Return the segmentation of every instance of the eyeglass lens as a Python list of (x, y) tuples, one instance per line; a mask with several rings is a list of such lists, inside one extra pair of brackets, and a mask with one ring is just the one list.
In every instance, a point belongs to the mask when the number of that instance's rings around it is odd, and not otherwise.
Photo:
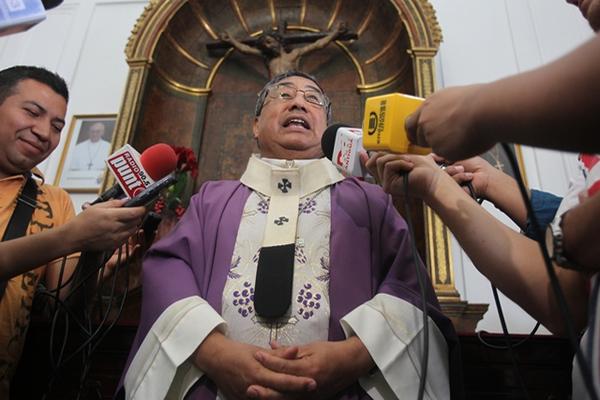
[(290, 85), (277, 85), (271, 88), (270, 93), (271, 97), (275, 98), (279, 98), (285, 100), (289, 100), (295, 98), (298, 92), (302, 93), (305, 100), (310, 103), (320, 106), (323, 106), (326, 102), (323, 94), (318, 91), (312, 89), (308, 89), (302, 90)]

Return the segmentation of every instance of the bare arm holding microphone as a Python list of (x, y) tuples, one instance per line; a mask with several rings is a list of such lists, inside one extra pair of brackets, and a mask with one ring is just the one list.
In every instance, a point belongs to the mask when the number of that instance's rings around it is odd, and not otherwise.
[[(413, 196), (420, 198), (437, 213), (448, 226), (477, 268), (499, 289), (556, 334), (564, 334), (564, 325), (557, 308), (556, 300), (553, 296), (541, 253), (536, 242), (508, 228), (476, 203), (452, 178), (438, 167), (431, 156), (401, 155), (377, 153), (366, 162), (367, 169), (382, 183), (383, 189), (392, 194), (403, 194), (403, 173), (409, 173), (409, 193)], [(556, 267), (557, 275), (567, 298), (571, 312), (578, 328), (585, 326), (587, 305), (587, 278), (581, 273)]]
[[(560, 59), (540, 68), (486, 84), (464, 86), (445, 89), (433, 94), (407, 122), (407, 128), (412, 141), (418, 144), (431, 146), (435, 153), (452, 160), (464, 159), (484, 152), (498, 142), (510, 142), (563, 150), (595, 153), (600, 152), (600, 137), (598, 133), (600, 126), (600, 99), (597, 95), (600, 91), (600, 35), (596, 34), (594, 38)], [(585, 16), (596, 33), (600, 28), (600, 0), (577, 2)]]
[(0, 242), (0, 279), (8, 279), (43, 264), (78, 251), (93, 250), (112, 250), (124, 242), (137, 231), (145, 211), (144, 207), (126, 208), (120, 208), (124, 200), (115, 200), (92, 206), (65, 224), (32, 236), (27, 236), (4, 242)]

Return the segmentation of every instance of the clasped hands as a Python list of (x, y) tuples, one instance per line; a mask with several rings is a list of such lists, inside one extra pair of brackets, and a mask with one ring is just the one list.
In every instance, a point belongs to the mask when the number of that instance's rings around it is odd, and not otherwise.
[(358, 338), (353, 337), (343, 341), (331, 342), (314, 342), (306, 345), (283, 347), (272, 341), (270, 350), (228, 339), (221, 332), (213, 331), (199, 347), (194, 357), (195, 364), (210, 377), (229, 400), (246, 399), (323, 399), (328, 398), (356, 381), (370, 370), (374, 364), (368, 353)]

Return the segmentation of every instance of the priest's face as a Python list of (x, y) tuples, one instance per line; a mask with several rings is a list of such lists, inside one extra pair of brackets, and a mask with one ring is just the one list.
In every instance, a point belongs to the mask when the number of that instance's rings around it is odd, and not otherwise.
[(600, 29), (600, 0), (567, 0), (567, 2), (576, 6), (579, 8), (582, 14), (588, 21), (593, 30), (597, 33)]
[(257, 140), (262, 157), (285, 159), (306, 159), (322, 157), (321, 138), (326, 127), (326, 106), (317, 104), (325, 97), (316, 84), (311, 80), (298, 76), (292, 76), (282, 80), (270, 90), (260, 114), (255, 120), (253, 128), (254, 136)]
[(67, 105), (65, 99), (51, 88), (45, 84), (32, 79), (25, 79), (16, 84), (12, 92), (0, 105), (0, 178), (24, 173), (34, 167), (48, 157), (58, 144), (60, 139), (60, 134), (65, 124), (64, 119)]

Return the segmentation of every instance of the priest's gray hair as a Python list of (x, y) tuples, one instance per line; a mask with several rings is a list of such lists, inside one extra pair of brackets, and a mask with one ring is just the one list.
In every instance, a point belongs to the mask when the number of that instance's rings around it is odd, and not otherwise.
[(255, 117), (257, 117), (261, 114), (268, 92), (271, 87), (284, 79), (289, 77), (296, 76), (302, 77), (310, 80), (314, 82), (326, 98), (325, 110), (326, 114), (327, 122), (329, 124), (331, 123), (332, 115), (332, 106), (323, 89), (315, 77), (309, 74), (299, 71), (295, 70), (291, 70), (278, 75), (271, 79), (262, 89), (258, 94), (257, 102), (255, 108)]

